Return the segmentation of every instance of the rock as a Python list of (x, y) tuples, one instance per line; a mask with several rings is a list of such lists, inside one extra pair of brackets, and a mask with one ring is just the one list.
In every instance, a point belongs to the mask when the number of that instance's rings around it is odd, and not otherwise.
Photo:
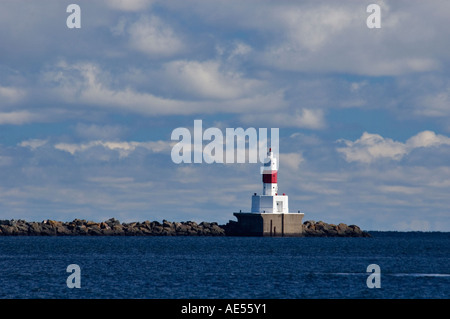
[(152, 223), (151, 221), (151, 226), (152, 228), (156, 226), (162, 226), (162, 224), (161, 224), (157, 221), (153, 221)]
[(33, 222), (29, 224), (29, 228), (28, 231), (29, 235), (40, 235), (41, 233), (41, 228), (39, 223)]
[(2, 231), (2, 235), (8, 236), (15, 235), (14, 228), (15, 227), (5, 224), (1, 225), (0, 226), (0, 230)]
[(174, 228), (174, 227), (173, 223), (170, 222), (166, 220), (163, 220), (163, 222), (162, 226), (165, 228)]
[(43, 223), (41, 226), (41, 235), (46, 236), (55, 236), (56, 234), (56, 228), (52, 226), (53, 225), (47, 223)]
[(163, 230), (163, 227), (159, 225), (157, 225), (152, 228), (154, 234), (161, 234)]
[(211, 234), (214, 236), (224, 236), (225, 234), (225, 230), (219, 226), (218, 225), (216, 222), (213, 226), (212, 224), (211, 230)]
[(180, 224), (176, 229), (177, 233), (187, 233), (191, 228), (190, 226), (180, 223)]
[(110, 230), (112, 228), (105, 222), (101, 222), (100, 225), (100, 229), (106, 230)]
[(205, 228), (207, 228), (211, 227), (211, 224), (207, 222), (202, 222), (198, 225)]
[(342, 223), (336, 225), (332, 224), (328, 224), (322, 221), (317, 222), (311, 221), (307, 221), (303, 223), (303, 232), (305, 237), (359, 237), (371, 237), (367, 232), (363, 232), (358, 226), (354, 225), (347, 226), (346, 224)]
[(193, 228), (197, 228), (198, 226), (199, 225), (195, 222), (193, 221), (189, 221), (185, 223)]
[[(161, 223), (155, 221), (151, 222), (147, 220), (143, 222), (121, 223), (113, 217), (103, 222), (87, 221), (83, 219), (75, 219), (71, 222), (64, 222), (52, 220), (45, 220), (41, 222), (27, 222), (23, 220), (0, 220), (0, 236), (72, 236), (79, 235), (84, 236), (88, 235), (95, 236), (243, 236), (237, 222), (231, 221), (225, 225), (219, 225), (215, 222), (202, 222), (198, 224), (192, 221), (182, 222), (172, 222), (165, 220)], [(357, 225), (347, 225), (343, 223), (337, 225), (333, 224), (328, 224), (322, 221), (316, 222), (312, 220), (308, 220), (302, 224), (304, 237), (370, 237), (370, 234), (361, 230)]]
[(73, 222), (76, 226), (80, 226), (86, 224), (86, 220), (74, 219)]
[(87, 227), (84, 225), (80, 225), (76, 226), (75, 230), (78, 235), (86, 235), (88, 232)]
[(44, 223), (53, 227), (55, 227), (60, 224), (62, 223), (60, 221), (59, 223), (53, 220), (48, 220)]
[(124, 233), (123, 226), (120, 224), (116, 225), (115, 225), (111, 227), (112, 230), (114, 235), (124, 235)]
[(110, 228), (114, 228), (112, 227), (115, 226), (121, 225), (120, 221), (119, 221), (114, 218), (111, 218), (104, 222), (104, 223), (110, 227)]
[(97, 225), (92, 225), (90, 228), (89, 226), (87, 231), (88, 235), (98, 236), (102, 235), (102, 232), (99, 226)]
[(29, 224), (22, 220), (19, 220), (15, 226), (17, 231), (18, 235), (28, 235), (29, 233)]
[(198, 232), (194, 230), (190, 229), (192, 230), (188, 230), (187, 235), (193, 236), (197, 236), (198, 234)]

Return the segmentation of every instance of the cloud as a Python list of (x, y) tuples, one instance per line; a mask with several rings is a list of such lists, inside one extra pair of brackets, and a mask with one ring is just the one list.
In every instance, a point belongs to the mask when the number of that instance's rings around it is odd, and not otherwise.
[(173, 29), (156, 16), (152, 16), (148, 17), (143, 17), (128, 28), (128, 33), (130, 36), (130, 42), (132, 47), (150, 56), (160, 57), (165, 56), (171, 56), (184, 50), (185, 46), (183, 42)]
[(8, 86), (0, 86), (0, 107), (4, 104), (10, 104), (15, 103), (21, 100), (25, 97), (26, 94), (24, 90), (22, 89), (17, 88)]
[(270, 125), (272, 127), (289, 127), (311, 129), (323, 129), (325, 126), (324, 112), (319, 109), (302, 108), (302, 109), (289, 110), (289, 109), (282, 111), (278, 108), (271, 108), (271, 112), (259, 112), (255, 114), (248, 114), (241, 116), (241, 120), (245, 123), (258, 123)]
[(103, 71), (95, 63), (83, 62), (68, 65), (64, 60), (55, 66), (54, 70), (47, 71), (43, 76), (43, 80), (57, 86), (49, 90), (55, 95), (59, 97), (66, 102), (73, 103), (85, 103), (110, 108), (117, 108), (131, 111), (135, 113), (148, 115), (177, 114), (189, 114), (199, 109), (194, 103), (161, 98), (150, 93), (140, 92), (128, 87), (117, 89), (111, 88), (111, 75)]
[[(138, 91), (126, 84), (117, 83), (109, 73), (101, 69), (96, 63), (82, 62), (72, 64), (62, 61), (43, 74), (42, 79), (50, 85), (49, 93), (67, 103), (94, 105), (109, 109), (118, 109), (149, 116), (164, 115), (182, 115), (203, 113), (246, 113), (250, 111), (257, 112), (280, 109), (286, 105), (282, 91), (269, 91), (257, 80), (245, 79), (236, 73), (221, 74), (217, 63), (177, 62), (165, 69), (169, 74), (162, 73), (162, 77), (166, 77), (166, 83), (170, 87), (171, 80), (178, 82), (176, 87), (190, 86), (194, 91), (194, 97), (190, 99), (177, 99), (161, 97), (148, 92)], [(176, 65), (180, 66), (182, 70), (176, 69)], [(195, 101), (195, 97), (204, 97)], [(181, 78), (176, 79), (177, 75)]]
[(444, 145), (450, 145), (450, 138), (442, 135), (437, 135), (431, 131), (423, 131), (412, 137), (407, 140), (406, 143), (397, 142), (389, 138), (383, 138), (381, 135), (364, 132), (362, 136), (354, 142), (343, 139), (337, 141), (344, 143), (346, 147), (337, 148), (337, 151), (343, 154), (346, 161), (349, 162), (355, 162), (370, 163), (380, 159), (401, 160), (405, 155), (409, 154), (412, 150), (423, 147), (428, 147)]
[(407, 195), (411, 195), (423, 193), (423, 188), (417, 187), (406, 186), (394, 185), (384, 185), (379, 187), (379, 190), (383, 192), (390, 193), (397, 193)]
[(126, 130), (124, 127), (116, 125), (100, 125), (90, 124), (90, 125), (79, 123), (75, 127), (75, 131), (77, 135), (83, 138), (92, 139), (101, 139), (101, 140), (118, 138), (123, 135)]
[(105, 1), (104, 1), (106, 5), (114, 9), (124, 11), (130, 11), (130, 12), (143, 10), (150, 6), (154, 1), (155, 0), (107, 0)]
[(19, 125), (29, 123), (34, 121), (40, 118), (40, 116), (34, 114), (27, 111), (17, 111), (15, 112), (0, 112), (0, 125), (7, 124)]
[(188, 94), (202, 98), (230, 100), (253, 95), (257, 92), (262, 90), (264, 86), (263, 82), (255, 79), (247, 79), (241, 74), (232, 70), (224, 70), (222, 64), (218, 61), (211, 60), (203, 62), (193, 61), (172, 61), (164, 65), (164, 74), (168, 77), (168, 81), (178, 89)]
[(169, 153), (172, 146), (172, 144), (164, 141), (136, 142), (129, 142), (121, 141), (123, 142), (113, 141), (102, 141), (99, 140), (86, 143), (77, 144), (71, 143), (58, 143), (54, 145), (54, 148), (59, 150), (68, 152), (72, 155), (79, 152), (84, 152), (92, 148), (97, 147), (102, 147), (105, 149), (116, 151), (119, 153), (120, 157), (126, 157), (138, 148), (143, 148), (151, 151), (157, 153), (165, 152)]
[(432, 117), (436, 117), (447, 116), (450, 114), (449, 110), (450, 100), (450, 86), (446, 91), (438, 92), (419, 97), (418, 103), (421, 107), (416, 110), (416, 114)]
[(422, 147), (428, 147), (444, 145), (450, 145), (450, 137), (447, 137), (443, 135), (438, 135), (431, 131), (423, 131), (414, 136), (407, 140), (406, 145), (409, 149), (417, 148)]
[(33, 150), (34, 150), (47, 144), (48, 140), (36, 139), (29, 139), (31, 140), (22, 141), (21, 143), (17, 144), (22, 147), (27, 147)]
[(325, 44), (329, 43), (332, 37), (339, 34), (342, 30), (347, 29), (355, 18), (355, 14), (343, 6), (318, 5), (313, 7), (303, 6), (290, 7), (280, 6), (275, 9), (275, 14), (287, 32), (287, 40), (290, 44), (290, 48), (296, 50), (306, 50), (310, 52), (315, 52), (323, 48)]
[[(264, 34), (266, 38), (263, 49), (256, 52), (254, 59), (264, 65), (283, 70), (307, 72), (338, 72), (374, 76), (392, 76), (437, 70), (444, 64), (448, 64), (448, 57), (442, 54), (448, 47), (448, 42), (442, 45), (435, 45), (441, 39), (447, 39), (449, 35), (448, 30), (443, 30), (447, 17), (442, 13), (448, 11), (448, 4), (441, 1), (432, 6), (425, 6), (419, 1), (399, 2), (389, 6), (384, 3), (380, 3), (382, 11), (382, 29), (369, 29), (366, 25), (367, 14), (366, 9), (367, 5), (353, 1), (341, 1), (333, 3), (324, 1), (280, 2), (259, 1), (255, 3), (250, 1), (243, 5), (221, 5), (220, 10), (207, 5), (194, 6), (192, 10), (207, 22), (251, 34)], [(185, 5), (178, 10), (187, 9)]]
[(283, 170), (294, 172), (298, 170), (300, 166), (301, 163), (305, 161), (301, 153), (280, 153), (280, 159), (279, 161), (282, 166), (287, 168), (283, 168)]

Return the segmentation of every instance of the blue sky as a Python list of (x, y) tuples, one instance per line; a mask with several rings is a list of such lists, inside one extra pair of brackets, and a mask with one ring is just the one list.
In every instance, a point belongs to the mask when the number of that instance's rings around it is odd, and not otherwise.
[[(203, 119), (203, 128), (280, 128), (279, 191), (289, 195), (291, 211), (303, 211), (306, 220), (354, 224), (368, 230), (423, 230), (450, 231), (450, 86), (449, 71), (450, 31), (447, 26), (450, 3), (446, 1), (197, 1), (115, 0), (106, 1), (31, 1), (3, 0), (0, 6), (0, 219), (57, 220), (69, 221), (78, 218), (99, 221), (114, 217), (122, 221), (162, 220), (227, 222), (235, 211), (250, 209), (252, 193), (262, 191), (259, 164), (174, 164), (171, 159), (171, 132), (178, 127), (192, 128), (195, 119)], [(368, 29), (366, 6), (375, 2), (381, 6), (381, 29)], [(68, 29), (66, 8), (71, 2), (81, 6), (81, 29)]]

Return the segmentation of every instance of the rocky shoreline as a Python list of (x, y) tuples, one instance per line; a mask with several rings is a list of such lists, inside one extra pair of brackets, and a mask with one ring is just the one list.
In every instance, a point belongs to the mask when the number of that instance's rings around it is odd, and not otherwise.
[[(113, 217), (103, 222), (95, 222), (82, 219), (76, 219), (70, 222), (65, 222), (50, 220), (45, 220), (41, 222), (28, 222), (24, 220), (0, 220), (0, 236), (234, 236), (230, 223), (225, 225), (219, 225), (215, 222), (205, 222), (197, 223), (192, 221), (182, 222), (171, 222), (165, 220), (161, 223), (157, 221), (147, 221), (141, 222), (121, 223)], [(337, 225), (329, 224), (322, 222), (307, 221), (302, 224), (304, 237), (370, 237), (370, 234), (361, 230), (358, 226), (341, 224)]]
[(357, 225), (348, 225), (341, 223), (337, 225), (333, 224), (329, 224), (321, 221), (317, 222), (313, 221), (305, 221), (302, 226), (303, 228), (303, 233), (304, 237), (372, 237), (369, 233), (360, 229)]

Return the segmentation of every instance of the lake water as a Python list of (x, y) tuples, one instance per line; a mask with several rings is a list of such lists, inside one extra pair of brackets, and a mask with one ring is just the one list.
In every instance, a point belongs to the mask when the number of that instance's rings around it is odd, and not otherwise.
[[(373, 238), (255, 238), (233, 237), (0, 237), (0, 298), (44, 298), (48, 299), (85, 298), (120, 299), (139, 298), (152, 299), (157, 298), (172, 299), (185, 298), (292, 299), (325, 298), (423, 298), (432, 299), (450, 298), (450, 233), (416, 233), (372, 232)], [(81, 288), (67, 288), (66, 279), (72, 274), (65, 270), (69, 264), (79, 264)], [(379, 265), (381, 273), (380, 278), (381, 288), (368, 288), (367, 281), (369, 274), (366, 267), (371, 264)]]

